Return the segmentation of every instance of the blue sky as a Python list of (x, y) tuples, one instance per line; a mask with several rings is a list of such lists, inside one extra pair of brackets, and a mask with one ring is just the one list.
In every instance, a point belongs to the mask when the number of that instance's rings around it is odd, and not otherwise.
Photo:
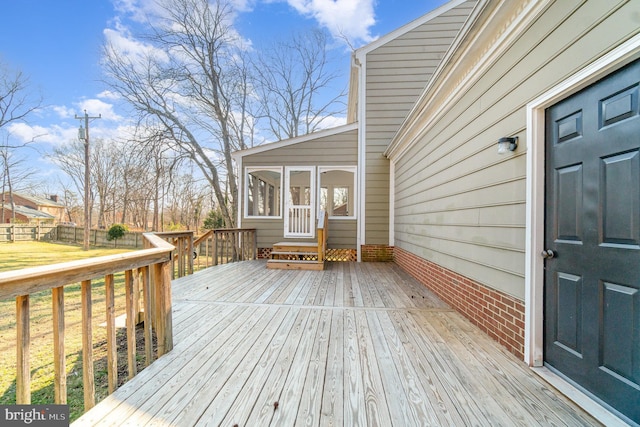
[[(102, 114), (103, 118), (92, 123), (92, 136), (115, 136), (126, 121), (126, 110), (108, 95), (107, 87), (101, 82), (100, 49), (106, 37), (116, 34), (131, 36), (141, 30), (136, 17), (152, 9), (154, 0), (7, 0), (2, 2), (2, 24), (0, 28), (0, 62), (20, 70), (29, 77), (31, 87), (43, 94), (44, 108), (29, 118), (29, 122), (12, 128), (11, 133), (16, 140), (30, 140), (33, 135), (47, 134), (37, 140), (42, 154), (50, 151), (53, 146), (67, 142), (76, 137), (79, 121), (74, 119), (75, 114), (82, 115), (85, 108), (90, 115)], [(447, 0), (233, 0), (239, 9), (234, 26), (244, 38), (254, 41), (286, 36), (293, 30), (314, 26), (324, 27), (333, 34), (344, 33), (357, 48), (404, 25), (443, 4)], [(346, 48), (340, 47), (342, 62), (336, 65), (343, 73), (346, 87), (349, 53)], [(44, 172), (51, 166), (43, 159), (34, 159), (34, 165)]]

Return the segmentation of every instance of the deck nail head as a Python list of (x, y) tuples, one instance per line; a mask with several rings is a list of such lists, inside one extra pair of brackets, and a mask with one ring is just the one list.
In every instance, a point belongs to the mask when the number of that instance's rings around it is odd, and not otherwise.
[(274, 405), (274, 411), (277, 410), (278, 406), (279, 406), (279, 402), (275, 401), (273, 407)]

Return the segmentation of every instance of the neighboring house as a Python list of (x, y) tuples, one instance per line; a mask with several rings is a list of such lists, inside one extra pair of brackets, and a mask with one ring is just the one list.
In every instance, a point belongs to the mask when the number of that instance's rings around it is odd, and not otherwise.
[[(50, 196), (50, 198), (45, 198), (21, 194), (16, 192), (12, 193), (14, 203), (16, 207), (16, 219), (23, 221), (44, 221), (55, 222), (64, 221), (65, 210), (65, 206), (57, 200), (57, 196)], [(4, 214), (5, 222), (10, 222), (12, 217), (11, 210), (11, 200), (8, 192), (6, 192), (0, 196), (4, 198), (0, 202), (4, 204)]]
[[(578, 386), (571, 395), (594, 414), (601, 406), (630, 423), (640, 422), (640, 1), (480, 0), (476, 2), (454, 1), (355, 52), (347, 126), (236, 153), (243, 180), (239, 224), (258, 229), (259, 246), (297, 234), (284, 226), (293, 211), (303, 207), (315, 214), (330, 186), (322, 183), (322, 171), (340, 171), (340, 189), (353, 171), (353, 217), (329, 219), (329, 245), (345, 245), (357, 251), (359, 261), (393, 256), (394, 261), (531, 366), (552, 368), (537, 370), (563, 391)], [(266, 190), (254, 192), (252, 200), (262, 200), (262, 210), (249, 211), (249, 178)], [(516, 149), (499, 155), (498, 140), (517, 137)], [(290, 198), (281, 189), (295, 187)]]
[[(56, 219), (53, 215), (25, 206), (21, 206), (15, 205), (15, 218), (17, 222), (24, 223), (54, 223)], [(10, 207), (3, 208), (4, 212), (5, 223), (11, 223), (13, 218), (12, 211)]]

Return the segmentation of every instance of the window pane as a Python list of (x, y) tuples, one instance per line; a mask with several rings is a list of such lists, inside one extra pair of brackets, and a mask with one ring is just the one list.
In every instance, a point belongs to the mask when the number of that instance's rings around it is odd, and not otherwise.
[(334, 216), (348, 216), (350, 215), (348, 203), (349, 199), (349, 191), (348, 187), (334, 187), (333, 200), (333, 209), (331, 215)]

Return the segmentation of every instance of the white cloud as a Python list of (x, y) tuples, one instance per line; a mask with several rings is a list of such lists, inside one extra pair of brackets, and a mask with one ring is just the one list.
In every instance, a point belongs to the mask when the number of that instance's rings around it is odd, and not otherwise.
[(74, 117), (75, 113), (74, 109), (70, 108), (66, 106), (56, 105), (50, 107), (57, 116), (63, 119), (75, 118)]
[(376, 38), (370, 34), (370, 29), (375, 23), (374, 0), (287, 0), (288, 4), (297, 10), (299, 13), (308, 17), (313, 17), (322, 26), (327, 28), (334, 37), (346, 37), (350, 42), (361, 41), (368, 43), (372, 41)]
[(77, 103), (77, 104), (81, 112), (75, 113), (79, 116), (83, 116), (85, 110), (89, 116), (96, 116), (100, 115), (104, 119), (114, 121), (122, 121), (122, 116), (118, 115), (114, 110), (114, 106), (99, 99), (86, 99)]
[(117, 93), (112, 91), (106, 90), (102, 92), (101, 92), (96, 95), (98, 98), (112, 100), (117, 100), (121, 99), (121, 96)]

